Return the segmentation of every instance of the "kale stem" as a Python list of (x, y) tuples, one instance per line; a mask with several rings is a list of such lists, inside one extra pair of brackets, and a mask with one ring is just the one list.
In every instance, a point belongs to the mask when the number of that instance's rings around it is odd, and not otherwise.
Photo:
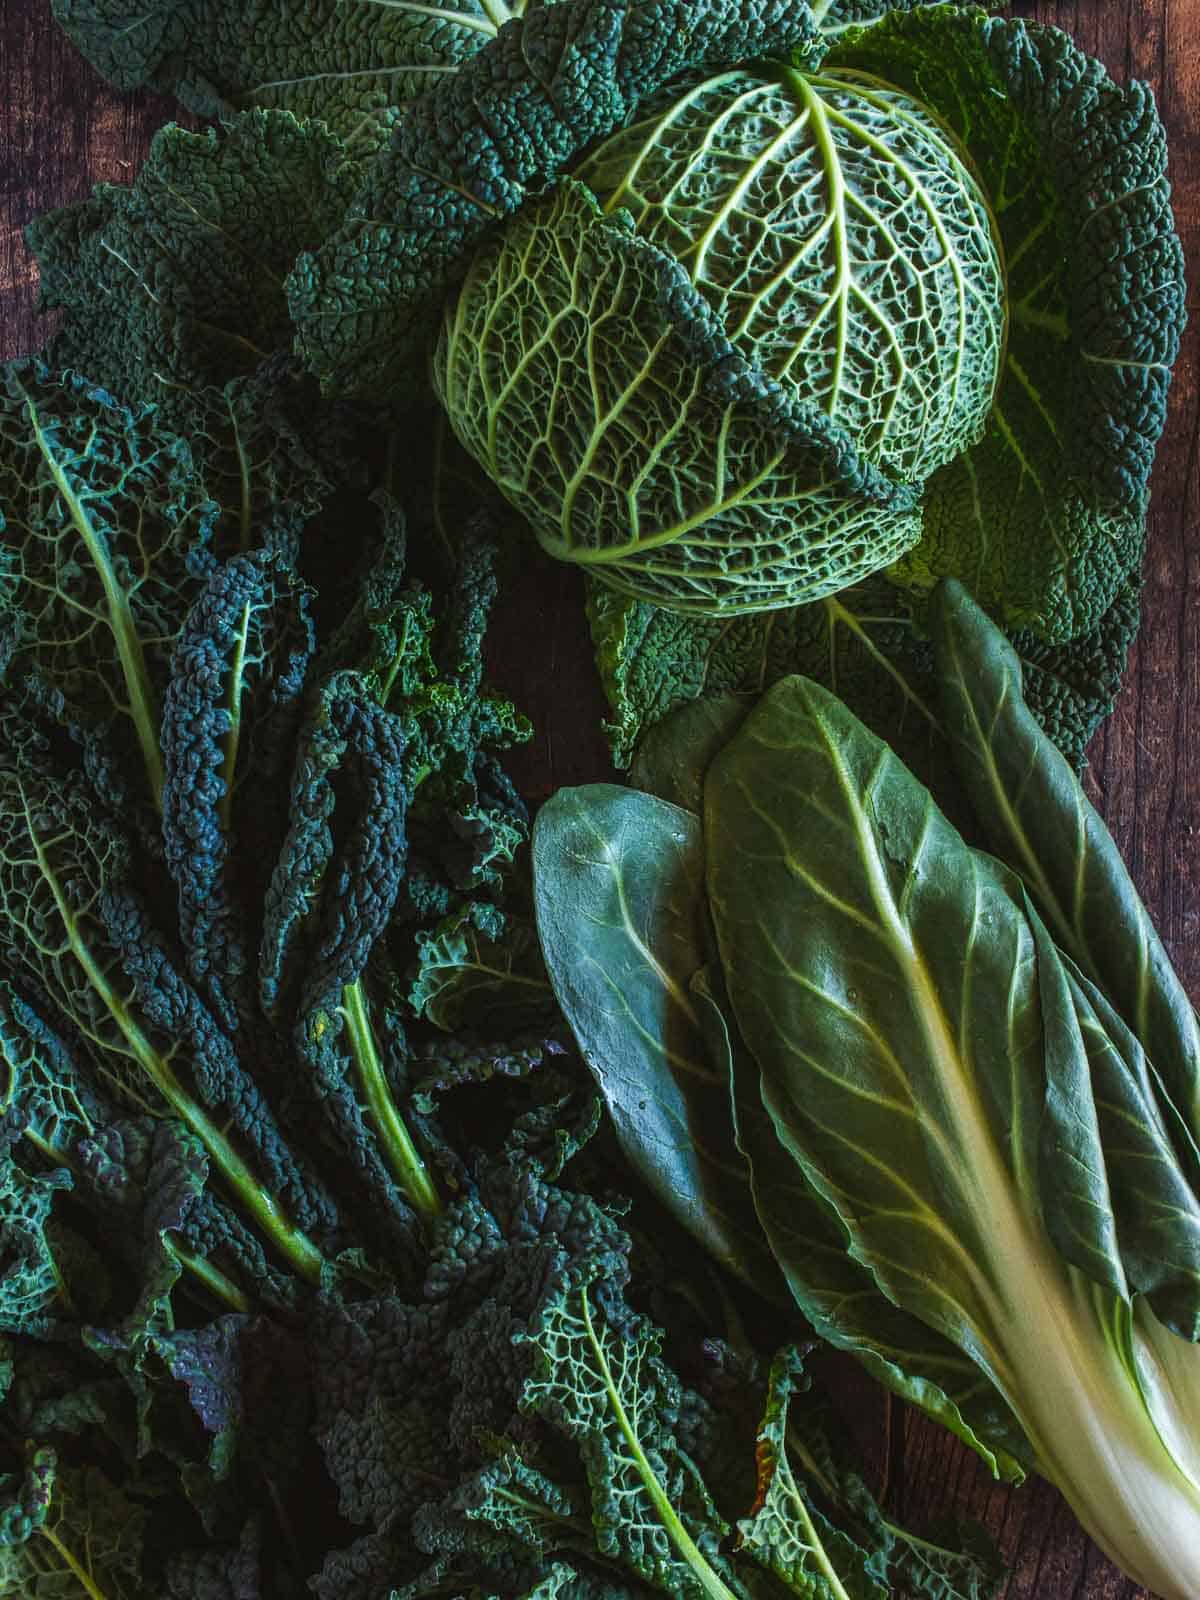
[(602, 1340), (594, 1327), (587, 1286), (579, 1291), (581, 1311), (587, 1338), (602, 1378), (608, 1402), (634, 1462), (636, 1470), (668, 1536), (682, 1559), (690, 1569), (708, 1600), (735, 1600), (733, 1593), (711, 1566), (685, 1526), (647, 1457), (624, 1405)]
[(252, 1303), (236, 1283), (206, 1258), (198, 1256), (187, 1250), (170, 1236), (164, 1236), (164, 1245), (184, 1269), (192, 1274), (212, 1295), (226, 1304), (235, 1312), (248, 1313), (252, 1310)]
[(82, 1566), (71, 1550), (60, 1540), (55, 1532), (43, 1525), (38, 1531), (54, 1551), (91, 1600), (106, 1600), (105, 1594), (95, 1583), (90, 1575)]
[(286, 1216), (274, 1199), (267, 1193), (232, 1143), (185, 1090), (166, 1059), (154, 1046), (111, 982), (80, 933), (75, 914), (45, 857), (45, 850), (36, 832), (30, 832), (37, 862), (56, 904), (72, 952), (95, 994), (99, 996), (129, 1047), (131, 1055), (177, 1117), (199, 1138), (223, 1177), (256, 1222), (297, 1272), (311, 1283), (319, 1284), (325, 1260), (316, 1246)]
[(442, 1212), (442, 1203), (423, 1159), (416, 1147), (393, 1101), (370, 1020), (364, 988), (360, 979), (344, 987), (342, 1011), (349, 1032), (352, 1051), (384, 1155), (388, 1165), (417, 1213), (430, 1221)]

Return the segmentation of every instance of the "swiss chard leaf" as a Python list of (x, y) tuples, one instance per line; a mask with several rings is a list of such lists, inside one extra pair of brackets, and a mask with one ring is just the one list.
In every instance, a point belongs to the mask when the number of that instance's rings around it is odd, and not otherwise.
[(1042, 731), (1024, 699), (1021, 664), (1008, 643), (959, 584), (948, 582), (937, 591), (932, 610), (942, 713), (952, 744), (952, 754), (991, 848), (1019, 873), (1055, 941), (1106, 996), (1149, 1056), (1193, 1138), (1200, 1136), (1200, 1024), (1111, 836), (1072, 771)]
[(941, 1339), (921, 1320), (884, 1293), (868, 1269), (848, 1252), (846, 1231), (838, 1216), (781, 1141), (761, 1097), (758, 1070), (739, 1034), (716, 968), (704, 968), (694, 974), (690, 988), (708, 1039), (712, 1060), (725, 1062), (737, 1145), (749, 1166), (753, 1197), (759, 1220), (792, 1295), (815, 1330), (825, 1339), (851, 1351), (877, 1379), (930, 1414), (978, 1452), (999, 1476), (1020, 1480), (1029, 1456), (1028, 1446), (1009, 1412), (972, 1362), (947, 1339)]
[[(760, 1074), (761, 1097), (783, 1148), (842, 1223), (848, 1249), (889, 1297), (969, 1356), (991, 1380), (1029, 1439), (1041, 1470), (1061, 1486), (1085, 1526), (1139, 1582), (1182, 1596), (1199, 1578), (1200, 1489), (1191, 1452), (1165, 1409), (1157, 1372), (1169, 1368), (1173, 1395), (1194, 1394), (1200, 1381), (1197, 1347), (1167, 1333), (1140, 1302), (1135, 1313), (1121, 1263), (1106, 1252), (1102, 1274), (1067, 1265), (1047, 1230), (1039, 1160), (1047, 1077), (1041, 949), (1018, 882), (999, 861), (967, 848), (911, 773), (833, 697), (805, 679), (787, 679), (770, 692), (710, 769), (706, 787), (709, 897), (733, 1012)], [(1104, 1165), (1076, 1173), (1100, 1220), (1109, 1206)], [(852, 1337), (860, 1308), (849, 1302), (838, 1313)], [(803, 1281), (803, 1261), (792, 1260), (792, 1282)]]
[(539, 934), (555, 993), (596, 1080), (626, 1155), (663, 1205), (726, 1267), (772, 1299), (781, 1298), (782, 1284), (754, 1212), (746, 1169), (729, 1125), (727, 1076), (724, 1061), (713, 1062), (688, 984), (706, 958), (703, 892), (704, 855), (699, 821), (694, 815), (645, 794), (611, 785), (561, 790), (539, 811), (534, 833), (535, 900)]

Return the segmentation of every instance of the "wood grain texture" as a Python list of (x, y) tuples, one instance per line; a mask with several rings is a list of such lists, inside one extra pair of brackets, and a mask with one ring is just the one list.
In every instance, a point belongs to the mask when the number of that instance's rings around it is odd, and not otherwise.
[[(1156, 468), (1150, 523), (1144, 623), (1117, 708), (1092, 745), (1087, 785), (1106, 817), (1194, 998), (1200, 996), (1200, 499), (1200, 316), (1193, 291), (1193, 314), (1171, 394), (1170, 419)], [(115, 96), (51, 25), (45, 0), (0, 0), (0, 356), (37, 349), (50, 330), (36, 312), (36, 275), (20, 230), (39, 211), (85, 196), (95, 181), (128, 181), (145, 155), (153, 129), (173, 114), (169, 103), (146, 96)], [(1041, 1483), (1014, 1492), (993, 1484), (979, 1462), (940, 1430), (896, 1406), (890, 1415), (857, 1371), (828, 1356), (821, 1363), (846, 1394), (846, 1416), (886, 1483), (888, 1504), (897, 1517), (917, 1525), (951, 1507), (988, 1523), (1013, 1566), (1002, 1600), (1133, 1600), (1141, 1594), (1086, 1542), (1058, 1495)], [(604, 711), (582, 623), (582, 585), (578, 572), (536, 562), (507, 598), (492, 641), (497, 675), (535, 722), (538, 739), (522, 753), (515, 775), (531, 797), (608, 774), (599, 725)], [(1194, 290), (1200, 272), (1200, 0), (1045, 0), (1013, 9), (1066, 29), (1120, 81), (1141, 78), (1153, 85), (1169, 135), (1176, 214)]]

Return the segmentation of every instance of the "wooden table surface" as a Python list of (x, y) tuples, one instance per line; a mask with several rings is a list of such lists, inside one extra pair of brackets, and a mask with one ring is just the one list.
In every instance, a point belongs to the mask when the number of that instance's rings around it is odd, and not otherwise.
[[(1200, 0), (1042, 0), (1013, 6), (1015, 12), (1064, 27), (1122, 83), (1137, 77), (1152, 84), (1169, 137), (1175, 215), (1187, 258), (1192, 318), (1174, 379), (1166, 434), (1159, 450), (1150, 518), (1143, 625), (1117, 708), (1091, 745), (1088, 781), (1195, 1001), (1200, 998), (1200, 538), (1200, 35)], [(35, 312), (36, 280), (20, 230), (38, 212), (87, 196), (94, 181), (130, 182), (157, 126), (173, 115), (172, 103), (146, 95), (120, 96), (109, 89), (51, 23), (47, 0), (0, 0), (0, 358), (25, 353), (41, 345), (51, 329)], [(1133, 1600), (1142, 1595), (1089, 1545), (1058, 1495), (1040, 1482), (1015, 1492), (993, 1484), (979, 1461), (942, 1431), (897, 1407), (891, 1419), (889, 1448), (871, 1450), (893, 1514), (916, 1525), (949, 1506), (987, 1522), (1012, 1565), (1002, 1600)], [(516, 776), (535, 792), (604, 775), (604, 752), (598, 729), (602, 709), (582, 626), (578, 577), (565, 567), (537, 571), (499, 620), (504, 682), (540, 730)], [(837, 1372), (858, 1394), (856, 1415), (880, 1419), (854, 1377)]]

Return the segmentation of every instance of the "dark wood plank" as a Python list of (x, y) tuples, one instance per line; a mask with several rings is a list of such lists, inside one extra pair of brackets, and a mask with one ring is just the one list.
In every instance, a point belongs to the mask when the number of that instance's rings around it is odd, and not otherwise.
[[(1090, 750), (1089, 788), (1106, 816), (1194, 997), (1200, 995), (1200, 559), (1194, 530), (1200, 516), (1200, 317), (1188, 333), (1172, 392), (1168, 432), (1159, 453), (1150, 518), (1144, 624), (1117, 708)], [(95, 181), (130, 181), (156, 127), (174, 113), (169, 103), (146, 96), (116, 96), (102, 84), (52, 26), (44, 0), (0, 1), (0, 357), (36, 349), (49, 330), (35, 312), (36, 278), (19, 230), (37, 212), (85, 196)], [(940, 1429), (896, 1407), (889, 1450), (879, 1398), (857, 1371), (827, 1356), (822, 1363), (845, 1390), (847, 1417), (887, 1485), (888, 1503), (898, 1517), (918, 1523), (949, 1506), (987, 1522), (1013, 1565), (1004, 1600), (1132, 1600), (1142, 1595), (1085, 1540), (1058, 1494), (1038, 1482), (1015, 1493), (991, 1481), (982, 1465)], [(516, 775), (531, 796), (604, 775), (606, 766), (599, 724), (604, 710), (587, 649), (579, 574), (537, 563), (507, 600), (494, 643), (506, 686), (535, 721), (536, 741), (518, 758)], [(1121, 81), (1142, 77), (1154, 87), (1169, 135), (1176, 213), (1194, 283), (1200, 274), (1200, 55), (1193, 42), (1200, 27), (1200, 0), (1032, 0), (1013, 9), (1065, 28)]]

